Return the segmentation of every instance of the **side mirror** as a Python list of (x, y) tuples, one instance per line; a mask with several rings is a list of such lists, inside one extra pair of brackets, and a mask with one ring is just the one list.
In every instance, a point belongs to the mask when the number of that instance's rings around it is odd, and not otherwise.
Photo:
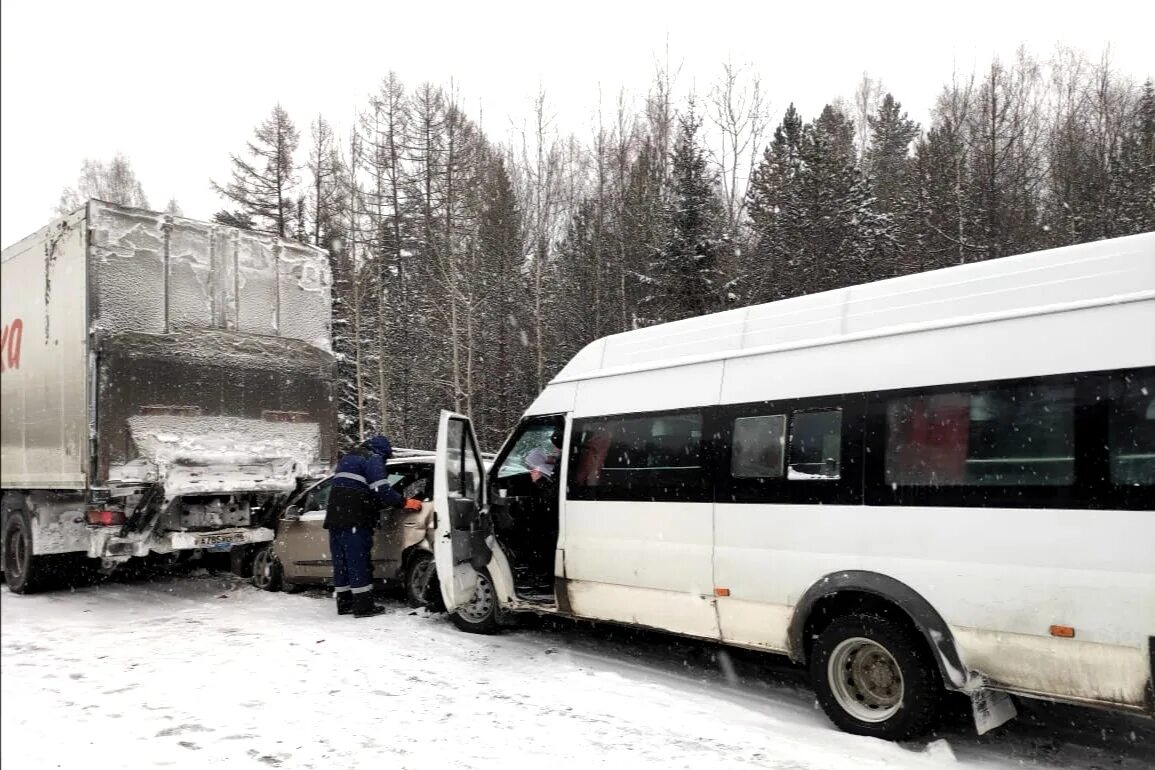
[(287, 520), (299, 520), (302, 513), (302, 507), (299, 505), (289, 505), (284, 511), (283, 518)]

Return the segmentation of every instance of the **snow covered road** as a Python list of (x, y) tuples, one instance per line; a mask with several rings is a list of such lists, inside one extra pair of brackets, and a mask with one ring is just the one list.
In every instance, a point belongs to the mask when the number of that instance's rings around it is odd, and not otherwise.
[(394, 600), (386, 616), (370, 619), (339, 618), (320, 592), (296, 595), (262, 593), (230, 577), (202, 575), (131, 584), (112, 583), (68, 593), (18, 596), (0, 588), (2, 654), (0, 658), (0, 763), (5, 768), (189, 768), (227, 761), (229, 767), (335, 768), (768, 768), (803, 770), (823, 768), (1058, 767), (1149, 768), (1155, 765), (1155, 724), (1144, 719), (1029, 703), (1023, 718), (979, 739), (960, 722), (930, 744), (897, 745), (841, 734), (828, 725), (799, 671), (781, 660), (643, 633), (543, 621), (493, 638), (458, 633), (443, 615), (412, 612)]

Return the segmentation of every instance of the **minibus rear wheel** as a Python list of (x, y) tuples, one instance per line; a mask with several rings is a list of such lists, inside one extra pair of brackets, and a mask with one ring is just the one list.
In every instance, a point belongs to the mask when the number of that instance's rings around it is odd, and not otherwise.
[(845, 732), (891, 740), (903, 740), (925, 734), (934, 724), (939, 714), (943, 688), (936, 666), (924, 641), (914, 628), (894, 620), (867, 613), (857, 613), (837, 618), (820, 632), (811, 651), (810, 672), (819, 702), (832, 722)]

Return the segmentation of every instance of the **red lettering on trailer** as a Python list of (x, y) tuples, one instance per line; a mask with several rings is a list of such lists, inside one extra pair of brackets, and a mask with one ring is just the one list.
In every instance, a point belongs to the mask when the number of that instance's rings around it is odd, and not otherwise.
[(22, 319), (17, 318), (9, 323), (4, 325), (0, 334), (0, 372), (5, 371), (10, 368), (19, 369), (22, 342), (23, 324)]

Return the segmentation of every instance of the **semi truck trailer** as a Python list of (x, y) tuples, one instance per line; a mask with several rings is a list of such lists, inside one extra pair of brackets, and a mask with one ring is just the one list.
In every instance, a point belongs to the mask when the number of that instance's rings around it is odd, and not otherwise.
[(90, 200), (81, 208), (3, 250), (0, 262), (3, 325), (0, 345), (2, 437), (0, 563), (11, 591), (23, 592), (50, 587), (74, 567), (110, 571), (136, 556), (241, 548), (272, 540), (276, 500), (330, 465), (335, 447), (334, 359), (331, 350), (331, 272), (324, 250), (267, 234)]

